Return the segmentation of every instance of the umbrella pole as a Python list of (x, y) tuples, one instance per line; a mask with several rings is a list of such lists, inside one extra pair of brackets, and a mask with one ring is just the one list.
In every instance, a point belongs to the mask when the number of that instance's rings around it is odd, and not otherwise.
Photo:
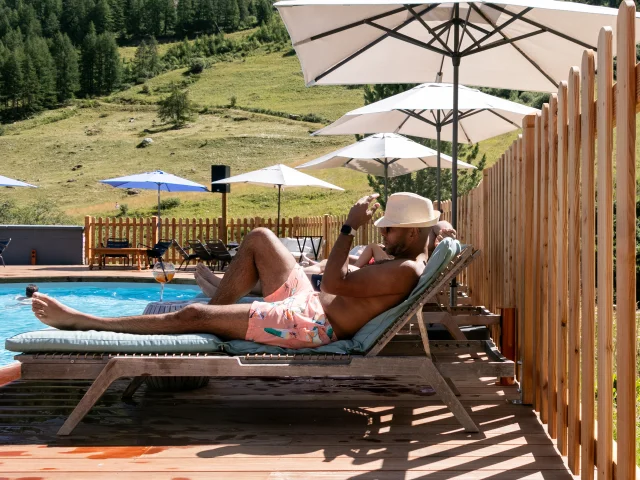
[(159, 183), (158, 186), (157, 200), (158, 206), (158, 221), (157, 225), (158, 237), (158, 241), (160, 241), (161, 218), (160, 213), (160, 193), (161, 187)]
[[(459, 22), (454, 23), (454, 56), (452, 57), (453, 69), (453, 108), (452, 155), (453, 163), (452, 167), (451, 212), (451, 223), (454, 229), (457, 229), (457, 166), (458, 144), (458, 125), (459, 121), (458, 102), (459, 78), (459, 68), (461, 59), (459, 55)], [(451, 281), (450, 290), (450, 306), (457, 306), (457, 284), (455, 276)], [(456, 20), (458, 19), (459, 13), (459, 4), (455, 4), (454, 8)]]
[(280, 216), (281, 196), (281, 189), (282, 185), (278, 185), (278, 204), (277, 223), (277, 234), (278, 238), (280, 234)]
[(436, 127), (437, 137), (436, 141), (437, 161), (437, 195), (438, 209), (442, 213), (441, 202), (441, 145), (441, 117), (440, 119), (441, 112), (439, 109), (437, 112), (437, 120)]
[(386, 206), (388, 195), (388, 165), (385, 160), (384, 167), (384, 190), (385, 206)]

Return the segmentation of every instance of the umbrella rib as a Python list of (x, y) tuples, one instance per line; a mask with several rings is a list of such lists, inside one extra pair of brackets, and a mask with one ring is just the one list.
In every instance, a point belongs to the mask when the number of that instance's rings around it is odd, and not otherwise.
[[(315, 78), (314, 81), (317, 82), (326, 76), (332, 73), (350, 61), (387, 38), (390, 34), (386, 33), (362, 48), (336, 64)], [(393, 30), (400, 30), (415, 20), (414, 18), (410, 18), (404, 22)], [(320, 34), (310, 39), (312, 40), (337, 33), (337, 31), (331, 31), (326, 34)], [(437, 4), (428, 6), (421, 14), (421, 15), (426, 13), (436, 7)], [(364, 24), (370, 19), (366, 19), (356, 24), (351, 25), (355, 26)], [(402, 11), (406, 11), (406, 7), (401, 9), (396, 9), (395, 13)], [(335, 29), (341, 31), (348, 29), (346, 28), (340, 27), (342, 29)], [(306, 41), (295, 44), (297, 45)]]
[(498, 117), (514, 126), (518, 129), (522, 127), (518, 125), (514, 122), (504, 116), (493, 110), (487, 110)]
[[(525, 18), (520, 18), (520, 20), (524, 22), (560, 37), (566, 40), (570, 41), (579, 45), (587, 49), (591, 49), (597, 52), (597, 48), (570, 36), (562, 33), (556, 30), (549, 27), (543, 25), (538, 22)], [(486, 3), (487, 6), (492, 8), (500, 12), (508, 15), (513, 17), (515, 14), (503, 8), (491, 3)]]
[(449, 56), (450, 54), (446, 51), (440, 49), (406, 35), (402, 34), (397, 31), (400, 29), (393, 29), (393, 30), (373, 22), (367, 22), (367, 25), (377, 28), (385, 32), (390, 36), (397, 39), (405, 42), (425, 49), (442, 55)]
[(402, 110), (397, 110), (401, 113), (405, 113), (405, 117), (397, 128), (394, 133), (397, 133), (401, 131), (401, 130), (409, 119), (412, 117)]
[(497, 40), (481, 47), (477, 47), (474, 51), (469, 48), (465, 49), (460, 55), (462, 57), (467, 56), (509, 44), (513, 44), (518, 41), (534, 36), (535, 36), (546, 32), (542, 29), (535, 31), (524, 34), (517, 37), (510, 38), (505, 36), (502, 32), (497, 32), (506, 37), (501, 40)]
[[(483, 42), (495, 34), (499, 32), (505, 28), (512, 23), (516, 21), (534, 8), (530, 7), (524, 10), (518, 14), (512, 17), (501, 25), (497, 27), (494, 31), (486, 35), (475, 42), (466, 49), (465, 48), (465, 52), (471, 50), (475, 47), (480, 45)], [(471, 9), (468, 10), (471, 11)]]
[(433, 122), (410, 110), (401, 109), (400, 111), (411, 117), (421, 121), (430, 125), (437, 128), (437, 124)]
[(462, 33), (460, 37), (459, 44), (461, 45), (464, 38), (466, 31), (467, 33), (467, 28), (469, 24), (468, 22), (471, 11), (471, 10), (469, 7), (467, 10), (467, 15), (465, 19)]
[(453, 53), (447, 44), (442, 41), (439, 34), (435, 34), (437, 33), (426, 23), (422, 17), (417, 14), (411, 6), (407, 6), (408, 10), (421, 25), (441, 44), (443, 48), (451, 54)]
[[(462, 120), (487, 110), (488, 109), (471, 109), (473, 110), (468, 110), (460, 113), (458, 119)], [(444, 121), (442, 124), (443, 126), (448, 125), (452, 123), (452, 120), (447, 120), (449, 121)]]
[(405, 6), (365, 19), (346, 25), (312, 36), (308, 38), (295, 43), (293, 46), (296, 47), (300, 45), (314, 41), (329, 36), (342, 32), (346, 30), (360, 26), (365, 25), (367, 21), (372, 21), (377, 20), (391, 16), (406, 10)]
[[(472, 143), (472, 142), (465, 129), (463, 124), (460, 122), (459, 121), (459, 126), (467, 140), (468, 143)], [(456, 157), (456, 161), (457, 163), (457, 159)], [(461, 120), (460, 118), (459, 120)]]
[[(532, 59), (521, 49), (516, 45), (512, 43), (511, 46), (519, 53), (532, 65), (546, 78), (550, 81), (555, 88), (558, 88), (559, 84), (548, 74)], [(470, 6), (486, 21), (495, 28), (495, 26), (487, 16), (478, 8), (472, 3), (470, 3)], [(509, 38), (502, 32), (497, 32), (505, 38)]]
[[(447, 34), (446, 43), (448, 43), (450, 35), (451, 29), (451, 25), (453, 25), (453, 21), (454, 11), (452, 8), (451, 16), (449, 22), (444, 23), (446, 24), (447, 23), (451, 24), (447, 30)], [(444, 61), (446, 57), (443, 55), (441, 59), (439, 71), (440, 73), (440, 78), (442, 78), (442, 72), (444, 64)]]

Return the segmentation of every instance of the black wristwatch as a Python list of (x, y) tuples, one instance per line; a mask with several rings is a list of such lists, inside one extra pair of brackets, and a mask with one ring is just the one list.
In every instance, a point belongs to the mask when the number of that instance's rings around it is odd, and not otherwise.
[(340, 232), (341, 234), (355, 236), (356, 234), (356, 229), (354, 229), (350, 226), (346, 224), (345, 224), (341, 227)]

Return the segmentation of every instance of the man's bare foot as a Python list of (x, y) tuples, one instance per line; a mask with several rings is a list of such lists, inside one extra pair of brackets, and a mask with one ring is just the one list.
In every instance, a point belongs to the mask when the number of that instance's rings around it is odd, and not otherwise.
[(32, 310), (37, 318), (44, 324), (63, 330), (87, 330), (91, 328), (87, 323), (92, 317), (64, 305), (58, 301), (41, 293), (34, 293), (32, 299)]
[(216, 294), (217, 290), (217, 285), (219, 281), (211, 271), (202, 263), (198, 263), (196, 266), (196, 270), (194, 274), (195, 281), (202, 291), (207, 297), (212, 298)]

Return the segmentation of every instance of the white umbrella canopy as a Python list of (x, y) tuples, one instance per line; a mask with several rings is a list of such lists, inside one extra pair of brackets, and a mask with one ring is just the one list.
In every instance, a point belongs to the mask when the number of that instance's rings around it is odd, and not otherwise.
[[(460, 83), (492, 87), (551, 92), (556, 90), (559, 82), (566, 77), (568, 68), (580, 58), (584, 48), (595, 49), (600, 27), (612, 26), (615, 39), (617, 9), (556, 0), (498, 0), (493, 2), (452, 0), (445, 2), (430, 0), (285, 0), (275, 4), (284, 20), (303, 68), (304, 79), (307, 84), (414, 83), (436, 80), (441, 72), (443, 82), (453, 82), (453, 65), (444, 58), (461, 57)], [(636, 28), (637, 40), (640, 40), (640, 28)]]
[[(453, 85), (441, 83), (425, 83), (414, 88), (349, 112), (333, 123), (317, 131), (313, 135), (340, 135), (373, 133), (382, 131), (418, 137), (437, 139), (440, 128), (440, 140), (452, 141)], [(524, 116), (538, 112), (539, 110), (484, 93), (478, 90), (460, 85), (459, 90), (459, 118), (460, 134), (458, 139), (459, 143), (476, 143), (520, 128)]]
[(278, 186), (278, 235), (279, 237), (280, 217), (281, 191), (282, 187), (317, 187), (330, 189), (344, 191), (342, 188), (308, 175), (282, 164), (278, 164), (269, 167), (219, 180), (211, 183), (215, 184), (244, 183), (267, 186)]
[[(483, 1), (453, 0), (443, 3), (435, 0), (349, 0), (347, 5), (344, 0), (286, 0), (275, 3), (284, 21), (301, 64), (306, 84), (421, 83), (429, 80), (454, 83), (453, 109), (452, 158), (457, 160), (458, 138), (458, 87), (460, 83), (483, 86), (549, 92), (555, 90), (586, 47), (597, 52), (597, 38), (602, 27), (611, 26), (615, 35), (617, 9), (553, 0), (496, 0), (491, 3)], [(457, 165), (454, 160), (452, 172), (452, 223), (455, 229), (457, 222)], [(640, 40), (640, 15), (636, 14), (636, 41)]]
[(0, 175), (0, 187), (22, 187), (37, 188), (36, 186), (17, 180), (11, 179), (11, 178)]
[[(385, 177), (385, 200), (387, 195), (387, 178), (407, 174), (424, 168), (437, 166), (437, 151), (417, 143), (400, 135), (389, 133), (382, 133), (369, 136), (353, 144), (342, 148), (297, 167), (299, 169), (320, 169), (340, 167), (344, 167), (377, 176)], [(445, 168), (451, 168), (453, 162), (450, 156), (441, 155)], [(475, 169), (473, 165), (458, 160), (458, 168)]]

